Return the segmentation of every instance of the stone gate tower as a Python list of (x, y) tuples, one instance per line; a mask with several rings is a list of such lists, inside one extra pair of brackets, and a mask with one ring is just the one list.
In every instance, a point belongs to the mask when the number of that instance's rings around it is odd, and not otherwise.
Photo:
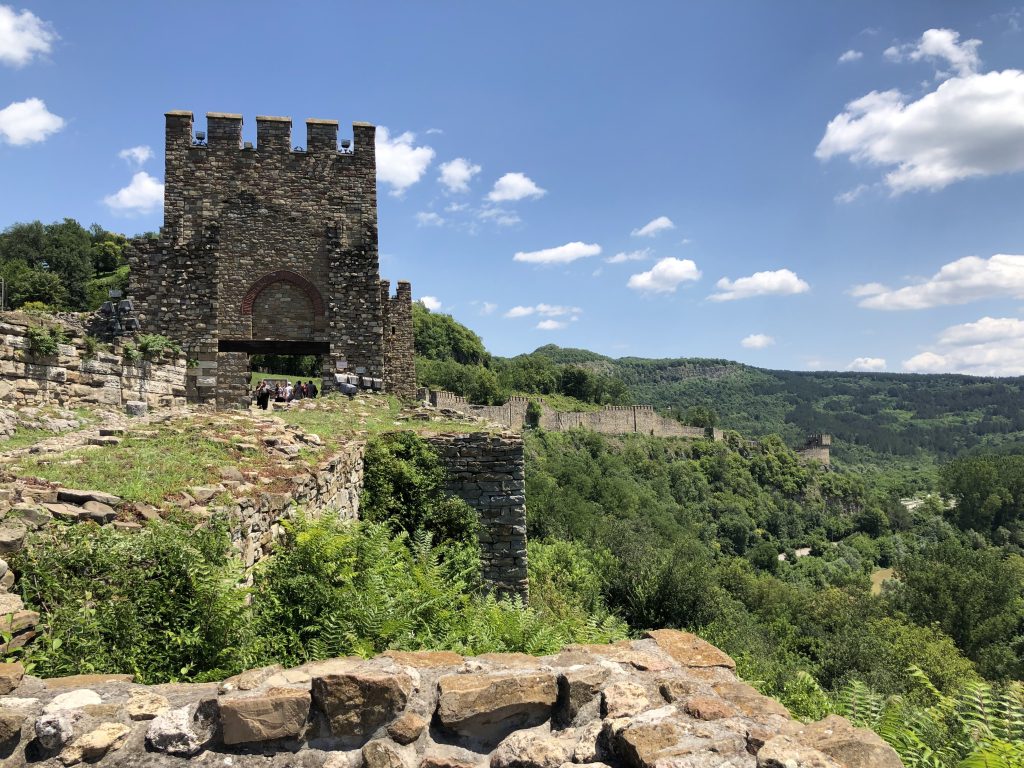
[(331, 391), (340, 380), (412, 398), (415, 391), (410, 283), (398, 282), (396, 297), (379, 274), (374, 125), (353, 123), (353, 141), (338, 142), (338, 121), (307, 120), (305, 147), (293, 146), (291, 118), (258, 116), (256, 146), (242, 140), (242, 115), (207, 112), (207, 131), (194, 133), (192, 112), (166, 112), (164, 224), (158, 238), (135, 240), (128, 254), (131, 271), (129, 291), (144, 333), (161, 333), (181, 343), (192, 363), (188, 391), (191, 400), (230, 408), (244, 403), (249, 354), (316, 354), (323, 362), (323, 391)]

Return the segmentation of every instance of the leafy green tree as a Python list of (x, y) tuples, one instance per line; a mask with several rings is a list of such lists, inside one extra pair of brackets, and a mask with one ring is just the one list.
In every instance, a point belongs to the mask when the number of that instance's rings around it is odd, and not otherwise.
[(463, 365), (483, 365), (490, 359), (484, 347), (482, 340), (465, 326), (455, 321), (450, 315), (434, 313), (429, 310), (419, 301), (413, 304), (414, 345), (416, 354), (432, 360), (450, 360)]

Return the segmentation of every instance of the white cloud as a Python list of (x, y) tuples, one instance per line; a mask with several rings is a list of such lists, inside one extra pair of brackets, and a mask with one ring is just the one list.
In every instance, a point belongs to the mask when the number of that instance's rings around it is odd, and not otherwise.
[(676, 225), (666, 216), (659, 216), (641, 227), (636, 229), (632, 230), (631, 235), (641, 237), (652, 237), (663, 231), (674, 229)]
[(133, 147), (124, 149), (117, 154), (120, 158), (125, 160), (130, 164), (134, 164), (140, 166), (152, 158), (153, 154), (152, 150), (149, 146), (143, 145)]
[(497, 308), (497, 303), (488, 302), (484, 301), (485, 302), (481, 302), (480, 307), (479, 314), (484, 315), (492, 315)]
[(165, 185), (143, 171), (135, 173), (129, 185), (121, 189), (117, 192), (104, 198), (104, 203), (115, 212), (132, 213), (147, 213), (162, 205)]
[(526, 198), (539, 198), (546, 194), (546, 190), (542, 189), (532, 180), (521, 172), (512, 172), (504, 175), (496, 181), (492, 190), (488, 195), (488, 199), (494, 202), (511, 201), (516, 201)]
[(886, 370), (886, 360), (882, 358), (872, 357), (857, 357), (847, 366), (847, 370), (853, 371), (870, 372), (877, 372)]
[(469, 192), (469, 182), (482, 170), (481, 166), (463, 158), (457, 158), (441, 164), (438, 180), (451, 192)]
[(1024, 376), (1024, 320), (1017, 318), (1000, 318), (984, 317), (977, 321), (948, 327), (939, 335), (936, 348), (922, 352), (903, 362), (903, 368), (908, 371), (924, 373), (948, 372), (987, 376)]
[(435, 156), (434, 150), (428, 146), (414, 146), (415, 134), (407, 131), (392, 138), (387, 127), (381, 126), (376, 129), (376, 156), (378, 180), (391, 185), (391, 195), (401, 196), (407, 188), (420, 180)]
[(435, 135), (435, 134), (439, 135), (444, 134), (444, 130), (437, 128), (429, 128), (424, 132), (428, 135)]
[(864, 56), (861, 51), (850, 49), (841, 54), (838, 59), (838, 63), (847, 63), (860, 60)]
[(571, 316), (574, 318), (582, 313), (582, 308), (574, 306), (552, 305), (542, 303), (532, 306), (528, 306), (518, 305), (513, 307), (505, 313), (504, 317), (509, 318), (515, 318), (529, 316), (535, 314), (547, 317), (554, 317)]
[(530, 252), (517, 252), (512, 259), (516, 261), (543, 264), (556, 264), (569, 263), (578, 259), (601, 254), (601, 246), (596, 244), (589, 244), (578, 241), (574, 241), (561, 246)]
[(469, 203), (461, 203), (451, 202), (445, 207), (445, 211), (452, 213), (456, 212), (460, 212), (469, 208)]
[(775, 344), (775, 339), (769, 335), (763, 334), (751, 334), (740, 341), (742, 347), (750, 349), (762, 349)]
[(646, 292), (663, 293), (674, 292), (681, 283), (698, 280), (701, 276), (701, 272), (692, 260), (669, 257), (660, 260), (648, 271), (632, 275), (627, 282), (627, 286), (632, 289)]
[(875, 282), (862, 284), (853, 286), (848, 292), (851, 296), (858, 298), (876, 295), (887, 292), (891, 289), (883, 284)]
[(642, 261), (648, 259), (650, 255), (650, 249), (643, 249), (629, 252), (620, 252), (611, 257), (605, 259), (605, 263), (614, 264), (635, 261)]
[(499, 207), (487, 207), (480, 210), (477, 215), (480, 220), (491, 221), (499, 226), (512, 226), (521, 222), (521, 219), (516, 212)]
[(1001, 297), (1024, 298), (1024, 255), (997, 254), (987, 259), (974, 256), (965, 257), (942, 266), (937, 273), (925, 281), (893, 290), (877, 282), (852, 288), (851, 294), (862, 298), (858, 305), (869, 309), (892, 310), (924, 309), (938, 306), (962, 304), (977, 300)]
[(714, 301), (728, 301), (766, 295), (789, 295), (807, 292), (811, 287), (788, 268), (772, 271), (764, 271), (732, 281), (728, 278), (722, 278), (715, 285), (719, 292), (707, 297)]
[[(915, 61), (925, 60), (934, 62), (940, 61), (949, 66), (961, 76), (975, 73), (982, 64), (976, 50), (981, 44), (981, 40), (973, 39), (960, 42), (958, 32), (951, 29), (934, 29), (925, 30), (918, 42), (897, 46), (893, 46), (885, 50), (884, 55), (887, 59), (897, 62), (906, 60)], [(940, 71), (936, 74), (941, 77), (948, 76), (947, 72)]]
[(1024, 170), (1024, 72), (1016, 70), (978, 74), (966, 74), (946, 81), (914, 102), (898, 91), (872, 92), (847, 104), (844, 110), (830, 121), (815, 151), (815, 156), (822, 160), (845, 155), (853, 161), (890, 169), (883, 179), (893, 194), (922, 189), (940, 189), (956, 181)]
[(446, 220), (435, 212), (421, 212), (416, 212), (415, 216), (418, 226), (442, 226)]
[(834, 198), (835, 202), (843, 204), (848, 204), (853, 202), (857, 199), (870, 188), (870, 186), (862, 183), (851, 189), (838, 194)]
[(436, 297), (427, 295), (429, 296), (421, 296), (418, 301), (424, 305), (429, 310), (433, 312), (442, 309), (442, 302)]
[(557, 330), (566, 328), (568, 323), (549, 319), (541, 321), (534, 327), (539, 330)]
[(0, 138), (12, 145), (18, 146), (42, 141), (65, 126), (64, 119), (48, 111), (44, 102), (37, 98), (31, 98), (24, 101), (12, 103), (0, 111)]
[(16, 67), (21, 67), (29, 63), (34, 56), (49, 53), (53, 42), (59, 38), (49, 23), (42, 20), (26, 9), (17, 14), (11, 6), (0, 5), (0, 62)]

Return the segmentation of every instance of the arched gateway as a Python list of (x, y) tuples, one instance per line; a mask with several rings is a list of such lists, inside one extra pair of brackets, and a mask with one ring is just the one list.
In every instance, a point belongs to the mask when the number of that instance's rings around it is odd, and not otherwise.
[(290, 118), (257, 116), (257, 146), (242, 142), (242, 116), (207, 112), (207, 132), (194, 132), (192, 112), (166, 113), (164, 224), (157, 239), (137, 239), (128, 250), (131, 273), (130, 291), (144, 332), (161, 333), (182, 343), (190, 360), (189, 399), (229, 407), (244, 404), (249, 354), (316, 354), (322, 359), (323, 391), (331, 391), (340, 379), (411, 398), (415, 391), (410, 285), (402, 281), (392, 298), (389, 283), (379, 278), (374, 125), (353, 123), (354, 149), (347, 139), (339, 150), (337, 121), (307, 120), (306, 147), (293, 147)]

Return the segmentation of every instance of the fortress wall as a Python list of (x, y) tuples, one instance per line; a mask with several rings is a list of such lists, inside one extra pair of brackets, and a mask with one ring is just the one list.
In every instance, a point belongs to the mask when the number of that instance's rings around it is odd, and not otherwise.
[(102, 405), (119, 408), (129, 401), (142, 401), (153, 407), (184, 406), (187, 370), (184, 356), (165, 353), (155, 360), (139, 360), (129, 363), (124, 360), (122, 346), (116, 346), (113, 352), (99, 351), (88, 357), (83, 338), (72, 336), (73, 330), (64, 328), (70, 338), (68, 343), (59, 345), (57, 355), (41, 358), (30, 353), (28, 335), (30, 327), (51, 326), (65, 327), (52, 319), (38, 320), (22, 312), (0, 312), (0, 402), (30, 405), (55, 404), (65, 407), (80, 405)]
[(427, 439), (437, 452), (449, 474), (448, 492), (463, 499), (479, 514), (481, 554), (484, 581), (499, 594), (528, 597), (524, 444), (520, 436), (507, 434), (472, 433), (442, 435)]

